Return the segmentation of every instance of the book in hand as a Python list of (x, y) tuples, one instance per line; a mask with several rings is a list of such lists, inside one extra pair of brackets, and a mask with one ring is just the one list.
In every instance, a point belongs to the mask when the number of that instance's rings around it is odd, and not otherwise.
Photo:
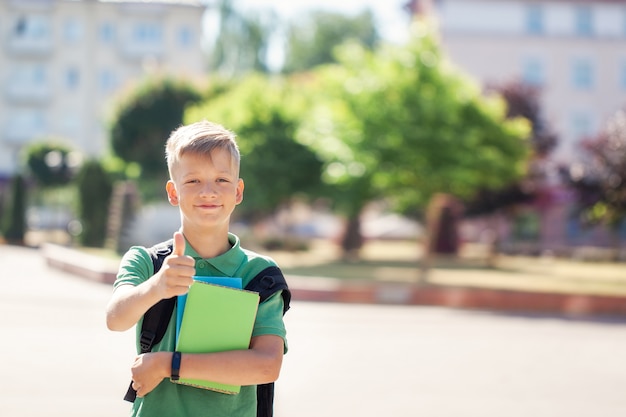
[[(200, 281), (217, 285), (241, 289), (242, 287), (242, 279), (235, 277), (200, 276), (193, 276), (194, 281)], [(178, 343), (179, 334), (181, 326), (183, 314), (186, 303), (187, 294), (177, 296), (176, 311), (176, 343)]]
[[(236, 350), (248, 349), (250, 342), (259, 302), (259, 293), (197, 281), (192, 284), (187, 295), (176, 350), (185, 353), (209, 353)], [(240, 386), (219, 383), (210, 381), (180, 378), (176, 383), (212, 390), (228, 394), (236, 394), (240, 392)]]

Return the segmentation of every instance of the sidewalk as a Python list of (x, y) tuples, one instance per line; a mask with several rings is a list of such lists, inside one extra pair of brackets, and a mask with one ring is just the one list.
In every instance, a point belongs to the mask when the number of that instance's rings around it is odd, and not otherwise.
[[(362, 282), (322, 277), (310, 277), (286, 275), (294, 299), (310, 301), (351, 303), (442, 306), (467, 309), (478, 309), (524, 313), (561, 314), (578, 317), (602, 315), (607, 316), (626, 316), (626, 294), (608, 295), (534, 290), (506, 289), (490, 286), (476, 279), (472, 279), (471, 273), (443, 271), (435, 269), (433, 283), (425, 285), (374, 281)], [(114, 282), (118, 264), (116, 260), (109, 260), (55, 244), (44, 244), (41, 248), (42, 254), (49, 266), (98, 282), (109, 284)]]

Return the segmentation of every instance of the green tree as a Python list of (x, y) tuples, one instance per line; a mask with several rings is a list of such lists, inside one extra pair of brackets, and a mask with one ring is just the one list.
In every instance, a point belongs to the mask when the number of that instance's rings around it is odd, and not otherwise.
[(365, 203), (375, 198), (385, 198), (399, 210), (423, 210), (430, 198), (437, 193), (446, 193), (461, 199), (469, 198), (478, 188), (495, 189), (524, 175), (527, 148), (525, 141), (529, 131), (527, 121), (519, 119), (506, 120), (504, 101), (499, 97), (485, 97), (469, 78), (451, 66), (442, 54), (434, 36), (425, 22), (419, 22), (412, 40), (404, 47), (389, 47), (370, 52), (356, 44), (344, 45), (338, 56), (340, 65), (328, 66), (317, 71), (318, 83), (315, 90), (323, 92), (298, 133), (299, 140), (318, 151), (326, 163), (325, 179), (354, 193), (339, 196), (352, 226), (358, 230), (358, 217)]
[(78, 216), (82, 226), (82, 231), (79, 237), (82, 245), (93, 247), (102, 247), (105, 241), (108, 215), (113, 185), (112, 180), (99, 161), (93, 160), (89, 160), (84, 163), (77, 175), (76, 180), (78, 191)]
[(2, 228), (2, 234), (7, 242), (15, 244), (23, 244), (26, 230), (26, 184), (22, 175), (17, 174), (12, 177), (10, 187), (10, 199), (6, 202), (7, 206), (4, 210), (4, 214)]
[(239, 214), (253, 220), (257, 220), (271, 214), (282, 204), (288, 203), (291, 198), (295, 196), (320, 193), (322, 163), (312, 151), (293, 140), (302, 110), (301, 106), (290, 86), (280, 79), (271, 79), (261, 75), (251, 75), (238, 82), (235, 87), (219, 96), (211, 98), (205, 103), (188, 111), (185, 120), (191, 122), (205, 118), (223, 125), (236, 133), (242, 159), (241, 176), (245, 182), (244, 200), (238, 211)]
[(278, 19), (275, 14), (269, 11), (257, 11), (253, 13), (246, 13), (236, 8), (231, 0), (221, 0), (217, 5), (218, 18), (217, 19), (218, 29), (216, 38), (212, 46), (209, 58), (209, 67), (215, 72), (226, 78), (231, 78), (251, 72), (269, 72), (269, 46), (278, 23)]
[(135, 163), (139, 165), (144, 179), (150, 178), (161, 185), (167, 174), (164, 165), (164, 149), (165, 143), (171, 131), (182, 124), (184, 111), (187, 106), (200, 100), (201, 95), (192, 85), (184, 81), (167, 78), (165, 79), (151, 79), (135, 88), (118, 105), (110, 127), (110, 137), (112, 149), (115, 154), (127, 163)]
[(31, 173), (38, 184), (44, 188), (67, 185), (71, 180), (73, 175), (79, 163), (78, 154), (72, 151), (70, 147), (62, 144), (57, 144), (54, 139), (34, 143), (30, 145), (25, 149), (26, 157), (26, 163)]
[(354, 16), (348, 16), (332, 12), (322, 11), (316, 11), (302, 16), (297, 20), (290, 24), (287, 36), (286, 56), (283, 71), (289, 73), (308, 70), (320, 65), (336, 62), (334, 51), (337, 46), (348, 41), (358, 42), (368, 49), (374, 49), (380, 39), (376, 29), (373, 14), (368, 10)]

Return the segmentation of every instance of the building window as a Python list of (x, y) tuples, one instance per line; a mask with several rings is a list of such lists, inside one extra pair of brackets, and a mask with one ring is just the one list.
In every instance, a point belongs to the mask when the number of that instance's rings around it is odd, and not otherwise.
[(592, 88), (594, 83), (593, 65), (589, 60), (585, 59), (577, 59), (573, 61), (571, 70), (572, 72), (572, 84), (575, 89), (582, 90), (588, 90)]
[(190, 28), (186, 27), (181, 27), (178, 32), (178, 42), (181, 47), (188, 47), (192, 46), (193, 42), (193, 32)]
[(115, 29), (113, 24), (107, 22), (100, 25), (99, 33), (100, 41), (104, 44), (110, 44), (114, 41), (115, 37)]
[(162, 29), (159, 24), (153, 23), (142, 23), (137, 25), (134, 29), (133, 34), (134, 41), (140, 44), (156, 46), (162, 44)]
[(66, 42), (73, 43), (77, 42), (81, 39), (82, 35), (82, 29), (80, 23), (74, 19), (70, 19), (65, 22), (63, 29), (64, 38)]
[(73, 67), (72, 68), (68, 68), (65, 75), (65, 83), (68, 90), (74, 90), (78, 88), (80, 80), (80, 75), (78, 69), (77, 69)]
[(542, 86), (545, 80), (544, 67), (543, 61), (537, 58), (530, 58), (525, 60), (523, 64), (522, 75), (523, 82), (530, 85), (537, 86)]
[(544, 25), (543, 10), (540, 5), (528, 5), (526, 11), (526, 19), (525, 23), (526, 27), (526, 32), (533, 35), (544, 34)]
[(11, 83), (16, 86), (27, 89), (39, 89), (46, 86), (46, 70), (44, 66), (40, 65), (25, 65), (18, 68), (12, 73)]
[(50, 37), (49, 20), (43, 16), (21, 16), (16, 21), (13, 30), (13, 36), (17, 38), (34, 39), (45, 39)]
[(589, 36), (593, 35), (593, 16), (591, 8), (588, 6), (577, 6), (575, 10), (575, 31), (577, 35), (582, 36)]
[(99, 82), (100, 90), (104, 92), (110, 92), (114, 90), (117, 86), (117, 81), (115, 75), (112, 71), (108, 70), (101, 70), (99, 76)]

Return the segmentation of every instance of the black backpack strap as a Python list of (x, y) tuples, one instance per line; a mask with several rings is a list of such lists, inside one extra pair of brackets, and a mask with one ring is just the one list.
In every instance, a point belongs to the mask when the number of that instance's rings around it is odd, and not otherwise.
[[(146, 353), (150, 351), (154, 345), (161, 341), (166, 331), (174, 308), (176, 303), (176, 297), (171, 297), (160, 301), (151, 307), (144, 315), (141, 331), (140, 340), (140, 345), (141, 353)], [(154, 246), (148, 250), (150, 254), (153, 264), (153, 273), (156, 274), (162, 266), (164, 259), (172, 253), (173, 247), (173, 239)]]
[[(147, 310), (143, 318), (139, 342), (141, 355), (151, 351), (154, 345), (161, 341), (166, 331), (173, 311), (176, 304), (176, 296), (168, 299), (164, 299), (160, 301)], [(154, 246), (148, 250), (153, 262), (154, 273), (159, 271), (165, 258), (171, 254), (173, 247), (173, 240), (170, 240)], [(132, 381), (123, 400), (134, 402), (136, 398), (136, 392), (132, 387)]]
[[(282, 291), (283, 302), (284, 304), (283, 315), (289, 310), (290, 306), (291, 294), (284, 276), (279, 268), (275, 266), (270, 266), (259, 273), (251, 280), (245, 288), (247, 290), (258, 292), (260, 296), (260, 303), (264, 302), (272, 295), (278, 291)], [(257, 417), (273, 417), (274, 382), (270, 383), (257, 385)]]
[(275, 266), (269, 266), (258, 274), (246, 285), (245, 289), (251, 291), (258, 292), (260, 296), (260, 303), (264, 302), (268, 298), (275, 293), (282, 290), (281, 296), (282, 294), (284, 305), (283, 315), (289, 310), (290, 306), (291, 294), (281, 269)]

